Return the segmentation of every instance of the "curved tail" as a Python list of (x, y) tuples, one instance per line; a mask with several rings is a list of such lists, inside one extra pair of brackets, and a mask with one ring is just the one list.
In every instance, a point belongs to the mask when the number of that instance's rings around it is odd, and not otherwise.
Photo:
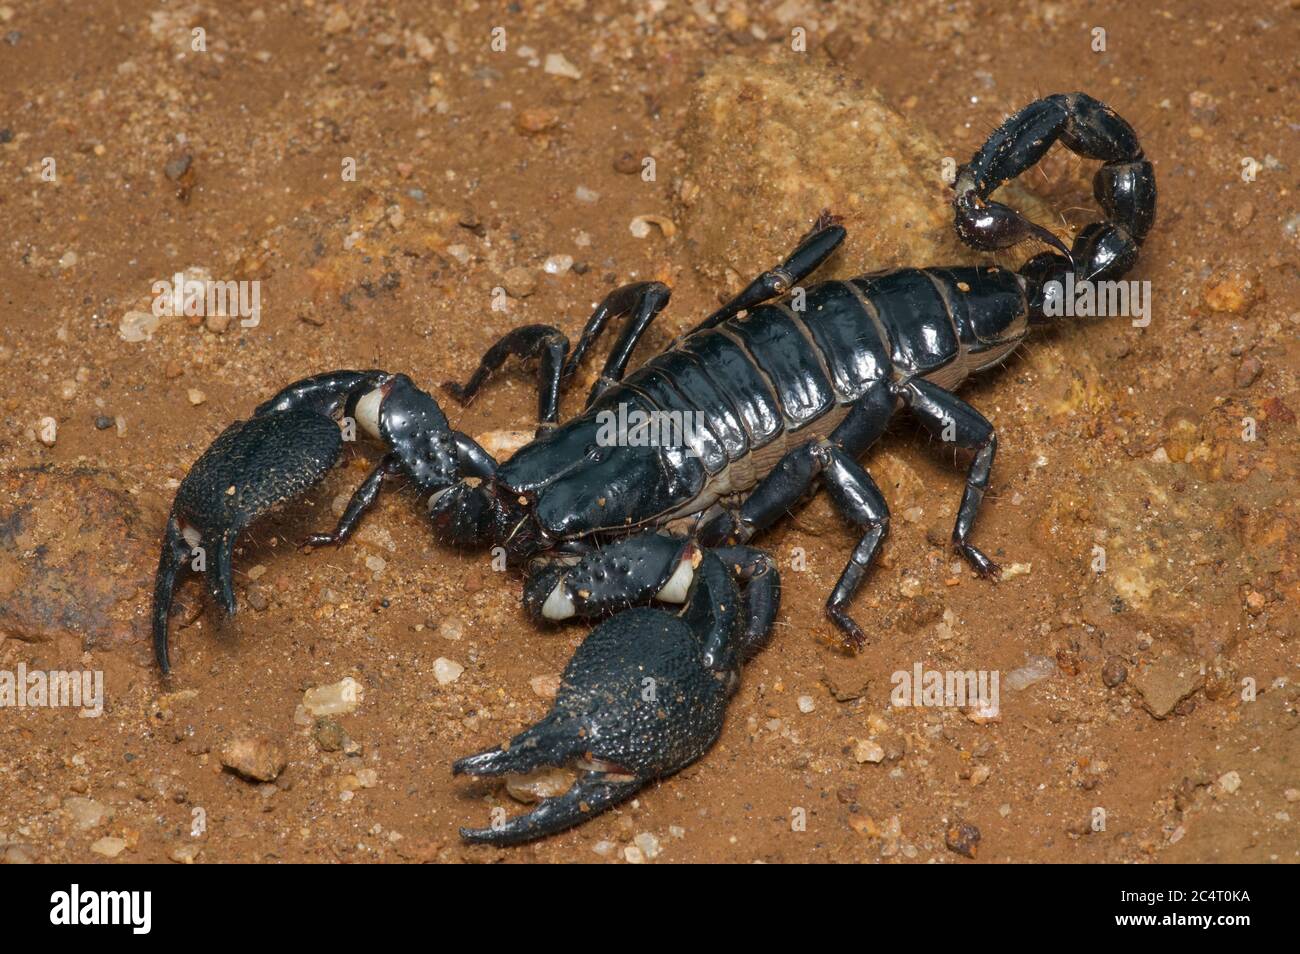
[[(1155, 220), (1156, 188), (1153, 165), (1145, 158), (1133, 128), (1111, 108), (1083, 92), (1051, 95), (1027, 105), (999, 126), (970, 161), (958, 170), (954, 203), (956, 232), (966, 243), (983, 250), (1004, 249), (1027, 239), (1040, 239), (1059, 251), (1042, 254), (1028, 261), (1021, 271), (1042, 281), (1072, 270), (1077, 279), (1090, 281), (1116, 279), (1135, 266), (1139, 248)], [(1081, 157), (1103, 161), (1093, 180), (1093, 192), (1106, 217), (1082, 229), (1068, 250), (1052, 233), (1007, 206), (988, 200), (993, 191), (1037, 163), (1057, 140)]]

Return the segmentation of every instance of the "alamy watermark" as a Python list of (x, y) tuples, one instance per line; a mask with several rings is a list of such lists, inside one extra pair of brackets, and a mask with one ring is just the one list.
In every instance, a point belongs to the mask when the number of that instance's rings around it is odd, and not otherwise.
[(0, 670), (0, 708), (81, 708), (81, 717), (96, 718), (103, 714), (103, 672), (99, 670), (33, 670), (29, 671), (24, 663), (19, 663), (16, 671)]
[(646, 411), (620, 402), (616, 409), (602, 410), (596, 416), (598, 428), (596, 444), (602, 447), (683, 447), (688, 456), (698, 456), (697, 436), (706, 426), (704, 414), (696, 411)]
[(260, 280), (220, 281), (190, 277), (183, 272), (177, 272), (170, 281), (163, 279), (154, 282), (152, 286), (153, 295), (152, 312), (157, 317), (203, 316), (208, 317), (239, 317), (241, 327), (252, 328), (260, 325)]
[(911, 670), (899, 670), (892, 674), (891, 704), (897, 707), (951, 707), (993, 711), (1000, 710), (1000, 674), (998, 670), (927, 670), (917, 661)]
[(1066, 272), (1064, 281), (1053, 280), (1044, 284), (1043, 314), (1047, 317), (1130, 317), (1134, 327), (1147, 327), (1151, 320), (1151, 282), (1146, 280), (1102, 281), (1076, 280), (1073, 273)]

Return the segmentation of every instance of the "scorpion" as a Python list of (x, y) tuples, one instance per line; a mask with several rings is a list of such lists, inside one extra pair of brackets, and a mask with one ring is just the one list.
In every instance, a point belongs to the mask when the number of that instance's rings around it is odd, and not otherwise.
[[(570, 659), (548, 715), (503, 745), (457, 760), (452, 772), (481, 778), (522, 775), (557, 766), (577, 773), (569, 789), (490, 827), (460, 830), (467, 842), (514, 845), (577, 825), (699, 759), (718, 738), (743, 665), (764, 646), (779, 609), (781, 586), (775, 559), (750, 541), (820, 487), (861, 535), (825, 605), (850, 651), (867, 640), (847, 609), (878, 553), (891, 521), (884, 496), (859, 460), (904, 408), (929, 432), (972, 456), (950, 543), (979, 576), (996, 578), (1000, 568), (969, 540), (998, 446), (992, 424), (953, 392), (967, 377), (1004, 363), (1034, 326), (1052, 323), (1043, 306), (1054, 282), (1114, 280), (1132, 268), (1156, 214), (1155, 173), (1128, 121), (1087, 93), (1049, 95), (1024, 107), (998, 127), (954, 179), (955, 229), (964, 243), (986, 252), (1034, 240), (1049, 245), (1015, 271), (991, 265), (907, 268), (800, 286), (840, 245), (847, 232), (824, 212), (789, 256), (644, 365), (626, 374), (636, 344), (669, 301), (670, 288), (654, 280), (612, 290), (591, 314), (575, 347), (555, 326), (535, 324), (513, 329), (488, 350), (467, 383), (443, 388), (464, 405), (510, 357), (537, 362), (539, 426), (533, 439), (501, 463), (450, 423), (437, 401), (400, 372), (337, 370), (292, 383), (218, 436), (180, 483), (167, 521), (155, 588), (152, 625), (156, 662), (169, 673), (168, 623), (176, 581), (184, 568), (201, 569), (216, 603), (228, 617), (236, 611), (231, 568), (236, 539), (255, 519), (316, 486), (342, 453), (341, 421), (351, 420), (384, 450), (331, 531), (306, 538), (311, 547), (342, 545), (377, 499), (387, 477), (403, 477), (425, 502), (435, 536), (448, 547), (501, 547), (524, 578), (523, 605), (534, 621), (591, 620), (596, 624)], [(1092, 189), (1105, 218), (1082, 229), (1068, 248), (1052, 232), (989, 197), (1000, 185), (1030, 169), (1057, 141), (1081, 157), (1101, 161)], [(648, 415), (675, 411), (702, 423), (678, 442), (601, 441), (602, 415), (621, 407)], [(624, 321), (581, 415), (560, 424), (561, 392), (607, 324)], [(805, 292), (802, 310), (790, 306), (795, 289)], [(206, 565), (190, 565), (199, 547)]]

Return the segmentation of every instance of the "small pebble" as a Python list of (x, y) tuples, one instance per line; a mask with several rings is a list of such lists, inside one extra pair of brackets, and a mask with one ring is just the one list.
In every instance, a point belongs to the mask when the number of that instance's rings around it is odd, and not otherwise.
[(173, 181), (179, 180), (190, 170), (192, 163), (192, 155), (186, 154), (169, 160), (164, 167), (164, 172), (167, 178)]
[(530, 686), (535, 695), (545, 699), (555, 699), (562, 681), (558, 675), (548, 674), (534, 677), (530, 680)]
[(652, 860), (660, 854), (662, 849), (659, 841), (656, 836), (646, 831), (635, 836), (633, 840), (635, 845), (639, 848), (644, 856), (648, 860)]
[(629, 175), (639, 173), (642, 169), (642, 159), (629, 151), (624, 151), (616, 156), (613, 162), (613, 167), (616, 172)]
[(1222, 775), (1218, 780), (1219, 787), (1227, 794), (1234, 794), (1242, 786), (1242, 780), (1240, 774), (1235, 769)]
[(1234, 381), (1236, 387), (1240, 389), (1249, 388), (1258, 378), (1264, 369), (1261, 361), (1253, 355), (1248, 355), (1240, 363), (1235, 374)]
[(798, 697), (797, 703), (799, 711), (806, 714), (811, 713), (815, 711), (816, 705), (814, 698), (809, 695), (802, 695)]
[(539, 108), (528, 108), (520, 111), (515, 120), (515, 125), (520, 131), (530, 134), (537, 134), (551, 129), (559, 125), (559, 116), (551, 110)]
[(551, 256), (546, 259), (543, 266), (543, 270), (548, 274), (557, 275), (563, 274), (569, 270), (572, 266), (574, 261), (572, 256), (560, 254)]
[(119, 322), (119, 337), (126, 342), (135, 343), (151, 339), (153, 333), (159, 327), (160, 321), (159, 317), (150, 312), (144, 311), (127, 311)]
[(314, 736), (318, 746), (324, 751), (333, 752), (342, 750), (348, 740), (348, 736), (340, 724), (333, 719), (323, 718), (316, 721), (314, 731)]
[(866, 740), (858, 740), (854, 748), (854, 758), (857, 763), (881, 763), (885, 757), (885, 751), (879, 744), (872, 740)]
[(309, 689), (304, 694), (303, 705), (307, 713), (313, 716), (343, 715), (356, 711), (364, 699), (363, 686), (351, 677), (346, 677), (339, 682)]
[(960, 823), (949, 828), (945, 834), (945, 843), (948, 849), (965, 857), (972, 859), (976, 857), (981, 835), (977, 827), (968, 823)]
[(551, 53), (546, 56), (543, 67), (545, 73), (576, 80), (581, 79), (581, 73), (562, 53)]
[(1109, 688), (1115, 688), (1124, 682), (1127, 677), (1127, 670), (1122, 658), (1116, 655), (1111, 655), (1106, 659), (1101, 672), (1103, 684)]
[(126, 841), (119, 837), (112, 837), (106, 836), (95, 841), (91, 846), (92, 852), (108, 858), (116, 858), (126, 849), (127, 845)]
[(1022, 690), (1051, 677), (1058, 670), (1055, 660), (1045, 656), (1031, 656), (1026, 665), (1008, 673), (1005, 678), (1005, 685), (1012, 690)]
[(247, 780), (273, 783), (287, 764), (287, 757), (277, 742), (264, 735), (237, 737), (223, 746), (220, 756), (221, 764)]
[(440, 657), (434, 661), (434, 675), (439, 684), (446, 685), (456, 681), (464, 671), (464, 666), (445, 657)]
[(114, 426), (114, 418), (104, 415), (97, 415), (94, 421), (94, 425), (97, 430), (106, 430)]
[(508, 294), (515, 298), (525, 298), (533, 294), (536, 288), (536, 278), (531, 270), (517, 266), (508, 270), (503, 277), (505, 288)]
[(206, 396), (203, 391), (195, 388), (187, 389), (187, 396), (189, 401), (192, 406), (198, 406), (202, 404), (206, 401)]

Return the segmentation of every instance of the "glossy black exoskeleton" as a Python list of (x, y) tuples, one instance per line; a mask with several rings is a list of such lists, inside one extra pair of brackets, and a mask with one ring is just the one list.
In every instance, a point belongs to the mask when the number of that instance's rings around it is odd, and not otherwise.
[[(539, 426), (536, 438), (500, 465), (448, 422), (436, 400), (403, 376), (377, 371), (333, 371), (292, 385), (219, 436), (182, 482), (168, 522), (156, 585), (153, 625), (157, 658), (168, 669), (167, 618), (177, 577), (199, 548), (208, 550), (207, 581), (221, 608), (235, 611), (230, 562), (237, 534), (266, 510), (307, 490), (334, 464), (342, 447), (336, 417), (352, 419), (386, 449), (332, 532), (307, 539), (314, 546), (345, 542), (389, 475), (402, 473), (426, 500), (436, 535), (450, 544), (502, 548), (526, 574), (524, 604), (534, 619), (604, 618), (572, 658), (551, 714), (503, 747), (457, 761), (456, 772), (494, 776), (565, 764), (582, 772), (572, 790), (511, 821), (462, 833), (470, 840), (505, 844), (545, 835), (580, 822), (699, 757), (716, 737), (742, 662), (761, 647), (779, 608), (780, 586), (773, 559), (749, 542), (820, 485), (861, 535), (825, 607), (852, 647), (866, 639), (846, 610), (890, 526), (886, 500), (859, 459), (903, 408), (936, 438), (972, 455), (951, 543), (979, 575), (995, 577), (999, 569), (969, 540), (998, 446), (990, 422), (953, 392), (968, 377), (1004, 362), (1045, 314), (1045, 297), (1053, 282), (1115, 280), (1132, 268), (1156, 215), (1155, 175), (1130, 126), (1107, 106), (1078, 92), (1037, 100), (1007, 120), (956, 175), (956, 232), (976, 249), (1000, 249), (1031, 238), (1053, 246), (1015, 271), (989, 266), (907, 268), (800, 288), (801, 309), (788, 295), (840, 246), (845, 230), (824, 214), (787, 259), (636, 371), (626, 373), (636, 344), (669, 300), (670, 290), (656, 281), (626, 285), (609, 294), (590, 317), (575, 348), (554, 326), (532, 325), (513, 330), (487, 352), (467, 384), (445, 386), (461, 403), (469, 401), (507, 358), (536, 359), (539, 370)], [(1001, 184), (1031, 167), (1057, 140), (1083, 157), (1102, 160), (1093, 189), (1106, 217), (1084, 229), (1068, 249), (1050, 232), (989, 197)], [(604, 328), (619, 317), (624, 323), (582, 414), (562, 425), (557, 418), (562, 389)], [(655, 422), (675, 425), (674, 439), (643, 439)], [(645, 606), (651, 601), (681, 607), (677, 614)]]

